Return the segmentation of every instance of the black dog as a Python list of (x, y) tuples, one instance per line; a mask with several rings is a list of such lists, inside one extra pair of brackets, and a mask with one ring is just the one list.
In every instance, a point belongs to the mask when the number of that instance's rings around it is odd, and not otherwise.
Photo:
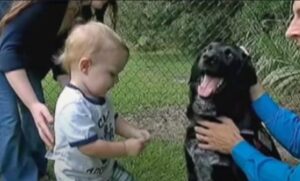
[(270, 156), (280, 159), (278, 152), (273, 141), (262, 125), (261, 122), (251, 107), (251, 101), (249, 91), (250, 86), (255, 84), (257, 81), (255, 70), (251, 63), (250, 56), (242, 48), (215, 42), (208, 45), (200, 54), (192, 67), (189, 84), (190, 92), (189, 98), (190, 102), (187, 109), (187, 116), (191, 123), (187, 130), (185, 145), (185, 151), (188, 173), (188, 181), (247, 181), (246, 177), (242, 172), (235, 164), (229, 155), (225, 155), (215, 152), (202, 150), (197, 146), (198, 142), (195, 137), (194, 127), (199, 119), (204, 119), (217, 122), (216, 116), (226, 116), (232, 119), (239, 128), (243, 137), (250, 143), (263, 153)]

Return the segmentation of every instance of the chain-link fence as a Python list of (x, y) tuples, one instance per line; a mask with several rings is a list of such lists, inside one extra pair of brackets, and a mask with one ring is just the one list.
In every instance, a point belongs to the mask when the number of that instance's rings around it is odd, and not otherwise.
[[(208, 1), (190, 0), (188, 1), (118, 1), (119, 9), (117, 31), (126, 41), (130, 48), (131, 54), (128, 65), (122, 74), (120, 82), (113, 91), (114, 102), (118, 111), (128, 116), (132, 115), (139, 120), (151, 119), (161, 123), (157, 127), (161, 126), (178, 119), (185, 120), (185, 109), (188, 99), (188, 82), (191, 66), (196, 57), (197, 52), (211, 41), (222, 41), (242, 45), (248, 49), (253, 57), (260, 78), (274, 96), (282, 101), (282, 95), (293, 95), (300, 92), (297, 88), (300, 69), (298, 55), (294, 46), (285, 38), (284, 34), (291, 15), (291, 1), (252, 1), (230, 0), (212, 0)], [(60, 89), (48, 79), (44, 82), (48, 102), (53, 108)], [(294, 74), (282, 74), (288, 70), (293, 70)], [(279, 85), (287, 78), (290, 82)], [(149, 124), (153, 124), (151, 120), (146, 120)]]
[[(162, 136), (166, 139), (181, 138), (185, 130), (186, 119), (185, 112), (188, 101), (188, 82), (191, 66), (199, 50), (212, 41), (221, 41), (245, 46), (252, 55), (260, 80), (275, 99), (300, 113), (300, 57), (298, 51), (292, 43), (286, 40), (284, 34), (291, 17), (291, 0), (275, 0), (271, 1), (247, 0), (222, 0), (150, 1), (125, 0), (118, 1), (119, 9), (117, 31), (126, 41), (130, 48), (131, 54), (129, 63), (121, 76), (121, 80), (112, 93), (116, 109), (132, 122), (139, 124), (151, 131), (153, 136)], [(61, 89), (52, 79), (52, 75), (48, 75), (44, 82), (46, 100), (53, 112), (56, 101)], [(3, 2), (9, 5), (12, 1), (3, 1), (0, 17), (6, 8)]]

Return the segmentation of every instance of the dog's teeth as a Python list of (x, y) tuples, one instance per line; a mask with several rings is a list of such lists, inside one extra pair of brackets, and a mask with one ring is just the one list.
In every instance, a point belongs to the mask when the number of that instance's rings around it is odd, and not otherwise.
[(218, 88), (222, 85), (223, 81), (223, 79), (221, 79), (218, 84), (217, 87)]

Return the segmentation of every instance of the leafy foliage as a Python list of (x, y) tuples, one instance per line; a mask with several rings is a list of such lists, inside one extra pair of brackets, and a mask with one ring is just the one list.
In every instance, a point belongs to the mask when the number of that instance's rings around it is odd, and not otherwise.
[[(240, 10), (243, 5), (243, 2), (235, 0), (231, 0), (223, 1), (216, 0), (212, 1), (157, 1), (154, 3), (150, 1), (140, 2), (138, 3), (134, 1), (123, 1), (120, 5), (121, 10), (120, 19), (120, 32), (127, 40), (134, 47), (141, 50), (152, 51), (169, 48), (174, 48), (179, 49), (183, 48), (192, 51), (205, 45), (209, 42), (214, 40), (218, 40), (230, 41), (231, 35), (228, 25), (231, 17), (232, 17)], [(133, 9), (138, 11), (130, 11)]]

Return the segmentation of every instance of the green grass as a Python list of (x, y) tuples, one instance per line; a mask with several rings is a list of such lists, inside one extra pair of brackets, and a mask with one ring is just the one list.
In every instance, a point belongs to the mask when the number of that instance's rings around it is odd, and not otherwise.
[[(114, 103), (118, 112), (125, 114), (132, 114), (154, 108), (158, 109), (165, 107), (177, 105), (186, 105), (187, 99), (187, 83), (189, 76), (191, 64), (191, 58), (186, 57), (181, 54), (175, 54), (170, 52), (140, 53), (134, 52), (131, 56), (129, 61), (124, 71), (121, 75), (119, 84), (113, 89), (112, 94)], [(168, 181), (172, 180), (177, 181), (185, 180), (186, 175), (183, 148), (181, 143), (162, 141), (164, 140), (153, 140), (143, 154), (136, 158), (125, 158), (121, 160), (122, 165), (132, 173), (141, 181)], [(51, 75), (48, 75), (43, 83), (45, 90), (45, 95), (46, 101), (52, 111), (54, 110), (56, 100), (61, 90), (58, 86), (52, 79)], [(53, 166), (51, 162), (49, 169), (53, 178)]]
[(171, 143), (169, 142), (156, 140), (150, 143), (143, 154), (142, 154), (137, 158), (129, 158), (121, 160), (121, 164), (129, 171), (134, 174), (137, 179), (141, 181), (180, 181), (185, 180), (186, 174), (184, 158), (183, 149), (182, 143)]
[[(137, 157), (133, 157), (123, 158), (118, 160), (121, 165), (128, 171), (133, 174), (135, 178), (139, 181), (181, 181), (186, 180), (186, 172), (184, 156), (182, 143), (170, 142), (158, 140), (151, 141), (142, 154)], [(54, 162), (50, 161), (48, 169), (50, 173), (51, 180), (55, 180), (55, 177), (53, 173), (53, 163)]]
[(182, 105), (187, 101), (187, 82), (190, 69), (190, 63), (185, 56), (176, 54), (162, 54), (140, 53), (138, 54), (133, 54), (124, 72), (121, 76), (119, 83), (113, 91), (114, 101), (117, 108), (121, 113), (132, 113), (149, 108), (159, 108), (167, 106)]

